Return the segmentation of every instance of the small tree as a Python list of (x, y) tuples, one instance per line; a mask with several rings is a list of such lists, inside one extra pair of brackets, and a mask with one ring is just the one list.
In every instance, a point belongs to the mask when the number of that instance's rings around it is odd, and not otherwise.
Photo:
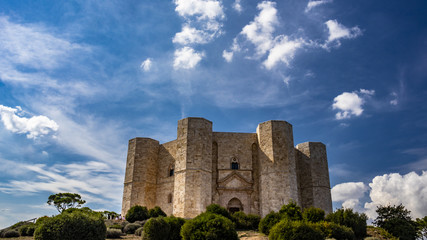
[(69, 208), (74, 208), (79, 207), (87, 201), (83, 200), (82, 200), (80, 195), (75, 193), (59, 193), (51, 195), (50, 195), (47, 202), (50, 205), (54, 205), (60, 213)]
[(417, 236), (416, 222), (412, 221), (410, 214), (410, 211), (406, 209), (401, 203), (400, 205), (396, 206), (395, 205), (391, 206), (378, 206), (376, 211), (378, 216), (373, 223), (377, 226), (384, 229), (396, 237), (402, 240), (415, 240)]
[(292, 201), (287, 204), (282, 206), (279, 212), (285, 218), (287, 218), (294, 221), (302, 220), (302, 215), (301, 208), (293, 201)]

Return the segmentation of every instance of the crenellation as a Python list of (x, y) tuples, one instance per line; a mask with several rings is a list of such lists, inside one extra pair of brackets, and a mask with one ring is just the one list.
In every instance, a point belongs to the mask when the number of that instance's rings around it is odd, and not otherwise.
[(177, 139), (163, 144), (148, 138), (134, 138), (129, 141), (123, 197), (122, 214), (124, 215), (131, 206), (138, 204), (149, 207), (160, 206), (168, 215), (172, 214), (179, 217), (192, 218), (204, 211), (209, 204), (217, 203), (233, 212), (238, 210), (263, 216), (272, 211), (278, 211), (282, 205), (293, 200), (303, 207), (315, 206), (330, 212), (332, 208), (326, 152), (326, 147), (321, 143), (303, 143), (294, 148), (292, 125), (284, 121), (269, 121), (259, 124), (255, 133), (212, 132), (212, 122), (202, 118), (186, 118), (178, 121), (177, 132)]

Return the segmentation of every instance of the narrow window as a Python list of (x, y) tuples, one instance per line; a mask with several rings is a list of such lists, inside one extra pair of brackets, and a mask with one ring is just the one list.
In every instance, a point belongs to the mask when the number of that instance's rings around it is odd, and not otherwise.
[(239, 165), (238, 161), (234, 156), (231, 160), (231, 169), (233, 170), (237, 170), (239, 169)]
[(174, 168), (170, 168), (169, 172), (169, 176), (173, 176), (174, 174)]
[(172, 203), (172, 199), (173, 197), (171, 193), (168, 195), (168, 203)]

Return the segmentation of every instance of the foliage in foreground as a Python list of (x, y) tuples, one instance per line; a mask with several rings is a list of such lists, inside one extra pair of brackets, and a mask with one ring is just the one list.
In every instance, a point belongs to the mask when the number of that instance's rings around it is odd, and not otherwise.
[(209, 212), (205, 212), (193, 219), (188, 221), (182, 226), (181, 231), (181, 235), (184, 240), (202, 239), (219, 240), (227, 239), (228, 240), (237, 240), (238, 236), (233, 224), (231, 220), (221, 215), (215, 214)]
[(51, 218), (45, 219), (43, 224), (40, 225), (35, 231), (34, 235), (36, 240), (77, 240), (75, 239), (84, 240), (98, 240), (105, 239), (106, 227), (103, 218), (96, 214), (91, 214), (86, 212), (80, 211), (76, 211), (71, 213), (63, 213)]
[(128, 222), (132, 223), (136, 221), (141, 221), (145, 220), (149, 218), (148, 211), (148, 209), (144, 206), (135, 205), (128, 210), (126, 215), (125, 217)]
[(270, 230), (269, 236), (269, 240), (284, 240), (288, 239), (303, 240), (323, 240), (324, 238), (322, 232), (312, 226), (308, 223), (301, 221), (293, 221), (288, 218), (284, 218)]

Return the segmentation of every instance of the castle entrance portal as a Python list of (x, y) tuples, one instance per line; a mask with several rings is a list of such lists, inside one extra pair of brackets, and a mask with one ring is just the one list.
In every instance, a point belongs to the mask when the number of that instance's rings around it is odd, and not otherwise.
[(240, 200), (236, 198), (231, 199), (228, 203), (227, 208), (230, 213), (238, 212), (239, 211), (243, 211), (243, 206)]

